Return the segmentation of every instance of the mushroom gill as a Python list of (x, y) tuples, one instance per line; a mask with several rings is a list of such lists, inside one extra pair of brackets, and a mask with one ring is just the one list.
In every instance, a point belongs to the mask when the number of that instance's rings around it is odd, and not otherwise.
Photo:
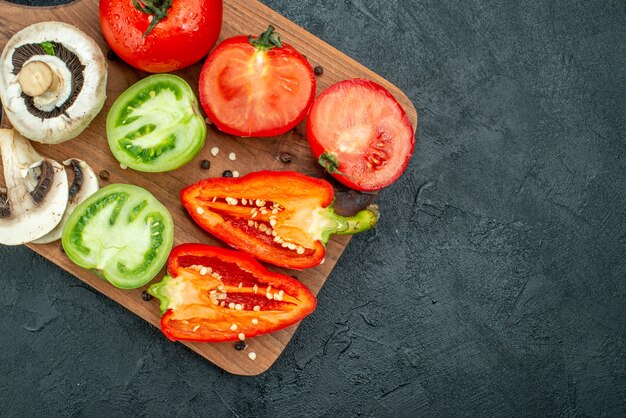
[(55, 171), (52, 160), (42, 160), (40, 165), (38, 167), (41, 172), (37, 175), (38, 181), (34, 189), (30, 193), (33, 200), (36, 204), (40, 204), (45, 198), (50, 191), (53, 184), (54, 183)]
[(84, 178), (83, 169), (81, 166), (82, 161), (75, 159), (71, 159), (63, 163), (67, 166), (71, 166), (73, 174), (73, 178), (72, 183), (69, 188), (69, 199), (71, 200), (78, 194), (82, 187)]
[[(24, 91), (25, 87), (22, 82), (22, 97), (25, 102), (26, 108), (33, 116), (43, 119), (55, 118), (61, 115), (66, 115), (66, 110), (73, 105), (83, 87), (84, 81), (84, 73), (85, 67), (81, 62), (77, 55), (65, 47), (63, 44), (55, 42), (49, 42), (50, 48), (54, 52), (54, 56), (60, 59), (65, 65), (70, 75), (71, 80), (62, 80), (70, 85), (69, 94), (60, 104), (56, 105), (50, 110), (42, 110), (36, 103), (35, 98)], [(37, 57), (48, 55), (40, 44), (31, 43), (22, 45), (15, 49), (12, 59), (13, 69), (13, 74), (19, 76), (24, 67), (27, 63), (38, 62)]]
[(4, 218), (9, 217), (11, 213), (10, 202), (8, 199), (7, 190), (3, 188), (4, 189), (0, 189), (0, 218)]

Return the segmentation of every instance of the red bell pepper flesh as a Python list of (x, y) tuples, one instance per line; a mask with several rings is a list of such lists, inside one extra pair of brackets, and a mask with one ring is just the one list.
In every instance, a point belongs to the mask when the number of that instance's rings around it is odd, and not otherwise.
[(248, 338), (276, 331), (297, 323), (313, 311), (316, 305), (316, 298), (304, 285), (287, 275), (270, 272), (250, 256), (236, 251), (202, 244), (182, 244), (173, 249), (168, 262), (168, 274), (161, 282), (151, 286), (147, 292), (161, 300), (161, 328), (166, 337), (173, 340), (208, 342), (234, 341), (243, 337)]
[(351, 234), (371, 229), (378, 219), (378, 210), (375, 204), (352, 217), (343, 217), (335, 213), (332, 207), (334, 191), (330, 183), (295, 172), (260, 171), (238, 178), (214, 178), (202, 180), (182, 190), (181, 195), (182, 203), (196, 223), (205, 230), (233, 247), (271, 264), (294, 269), (303, 269), (319, 265), (325, 257), (325, 245), (332, 234)]

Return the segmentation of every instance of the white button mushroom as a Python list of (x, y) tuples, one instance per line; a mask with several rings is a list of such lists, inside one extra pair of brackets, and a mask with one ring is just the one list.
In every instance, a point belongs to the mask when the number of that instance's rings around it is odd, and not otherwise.
[(18, 245), (33, 241), (48, 233), (57, 226), (61, 220), (68, 201), (68, 185), (67, 176), (62, 165), (53, 160), (43, 158), (34, 150), (29, 141), (13, 130), (0, 129), (0, 150), (5, 177), (6, 189), (0, 189), (0, 243), (7, 245)]
[(101, 110), (106, 98), (107, 71), (105, 58), (97, 44), (89, 37), (74, 26), (60, 22), (43, 22), (26, 27), (14, 35), (6, 45), (0, 58), (0, 97), (10, 123), (24, 136), (35, 141), (51, 144), (61, 143), (77, 136), (83, 131)]

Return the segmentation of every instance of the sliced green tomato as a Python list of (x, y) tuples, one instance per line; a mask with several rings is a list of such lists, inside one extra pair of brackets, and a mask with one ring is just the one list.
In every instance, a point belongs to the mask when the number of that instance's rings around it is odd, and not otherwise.
[(155, 277), (166, 261), (173, 244), (173, 222), (169, 211), (149, 192), (139, 187), (126, 184), (112, 184), (101, 189), (78, 206), (70, 216), (63, 231), (62, 244), (67, 255), (74, 263), (83, 268), (92, 270), (118, 288), (129, 289), (143, 286)]
[(146, 172), (161, 172), (173, 170), (182, 166), (195, 157), (204, 144), (207, 129), (205, 121), (200, 112), (197, 100), (191, 88), (182, 78), (169, 74), (159, 74), (150, 76), (141, 80), (122, 93), (112, 106), (107, 118), (106, 128), (109, 146), (114, 156), (121, 164), (136, 170)]

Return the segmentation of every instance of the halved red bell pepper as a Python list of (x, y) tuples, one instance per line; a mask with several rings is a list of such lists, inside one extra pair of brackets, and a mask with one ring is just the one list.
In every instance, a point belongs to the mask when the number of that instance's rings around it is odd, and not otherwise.
[(168, 260), (168, 273), (162, 281), (151, 286), (147, 292), (160, 300), (162, 332), (171, 340), (210, 342), (234, 341), (276, 331), (297, 323), (313, 311), (316, 306), (316, 298), (303, 284), (287, 275), (271, 272), (250, 256), (233, 250), (202, 244), (182, 244), (173, 249)]
[(373, 205), (351, 217), (344, 217), (335, 213), (332, 206), (334, 191), (330, 183), (322, 179), (314, 178), (295, 172), (259, 171), (240, 178), (212, 178), (202, 180), (182, 190), (181, 195), (182, 203), (196, 223), (205, 230), (228, 244), (261, 260), (279, 266), (296, 269), (302, 269), (317, 266), (324, 259), (325, 245), (332, 234), (352, 234), (373, 228), (377, 221), (379, 214), (377, 206)]

